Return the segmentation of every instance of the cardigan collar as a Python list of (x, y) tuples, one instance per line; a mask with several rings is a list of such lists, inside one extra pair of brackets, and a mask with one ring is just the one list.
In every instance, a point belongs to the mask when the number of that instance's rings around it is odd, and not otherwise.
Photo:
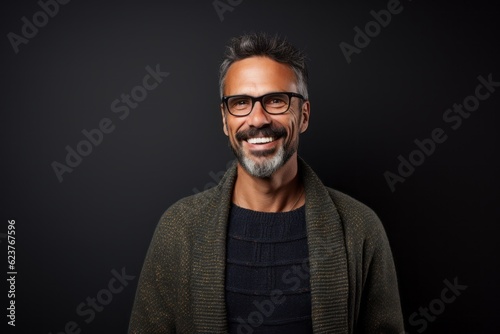
[[(313, 171), (302, 158), (298, 157), (299, 172), (304, 183), (306, 200), (305, 208), (309, 255), (313, 333), (348, 333), (348, 275), (347, 258), (343, 228), (338, 211), (329, 194), (328, 190)], [(205, 234), (196, 240), (193, 250), (193, 268), (205, 268), (192, 277), (193, 290), (198, 292), (192, 296), (194, 302), (193, 311), (193, 321), (197, 332), (208, 333), (227, 333), (227, 325), (225, 298), (226, 236), (231, 199), (237, 172), (235, 161), (225, 174), (218, 185), (207, 192), (208, 208), (205, 216), (210, 225)]]

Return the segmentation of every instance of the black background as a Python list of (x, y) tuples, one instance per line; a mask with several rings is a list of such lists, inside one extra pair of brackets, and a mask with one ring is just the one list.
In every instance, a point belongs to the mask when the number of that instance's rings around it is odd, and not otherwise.
[[(159, 216), (176, 200), (212, 185), (233, 157), (223, 133), (218, 104), (218, 67), (228, 38), (245, 32), (262, 31), (281, 34), (309, 55), (311, 115), (309, 130), (302, 135), (299, 152), (326, 184), (351, 195), (373, 208), (382, 220), (390, 240), (396, 264), (407, 332), (419, 333), (424, 327), (408, 323), (411, 315), (441, 296), (445, 279), (468, 287), (425, 327), (425, 333), (494, 333), (500, 330), (498, 322), (499, 277), (498, 138), (500, 87), (454, 131), (442, 118), (445, 111), (474, 93), (480, 75), (500, 82), (499, 11), (486, 2), (436, 4), (417, 0), (401, 0), (402, 11), (348, 63), (339, 46), (342, 41), (353, 44), (355, 26), (362, 27), (373, 18), (369, 11), (387, 9), (387, 1), (356, 2), (284, 1), (244, 1), (224, 13), (222, 22), (211, 0), (195, 2), (167, 1), (72, 1), (59, 7), (59, 12), (15, 53), (7, 35), (10, 31), (21, 36), (24, 15), (32, 22), (33, 14), (41, 10), (36, 1), (11, 1), (2, 5), (0, 25), (2, 33), (1, 170), (1, 265), (4, 284), (7, 270), (7, 220), (16, 219), (16, 326), (13, 333), (60, 333), (68, 321), (75, 321), (84, 333), (125, 333), (144, 256)], [(397, 173), (399, 154), (407, 158), (416, 147), (413, 140), (428, 138), (434, 128), (442, 128), (448, 138), (392, 192), (383, 176), (386, 171)], [(97, 128), (102, 118), (110, 118), (115, 127), (71, 173), (65, 173), (60, 183), (51, 165), (54, 160), (64, 164), (67, 144), (73, 148), (84, 138), (81, 131)], [(141, 83), (147, 66), (156, 67), (171, 74), (122, 120), (110, 109), (111, 102)], [(76, 306), (108, 286), (114, 269), (136, 277), (88, 324), (76, 312)], [(2, 308), (6, 314), (8, 285), (1, 284)], [(9, 320), (2, 314), (2, 327)]]

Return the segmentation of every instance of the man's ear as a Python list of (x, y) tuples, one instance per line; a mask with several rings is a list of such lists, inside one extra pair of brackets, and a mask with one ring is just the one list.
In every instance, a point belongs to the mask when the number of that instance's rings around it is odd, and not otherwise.
[(223, 130), (226, 136), (228, 136), (227, 122), (226, 118), (226, 114), (224, 109), (224, 105), (221, 103), (220, 107), (222, 118), (223, 126)]
[(308, 127), (310, 115), (310, 103), (309, 101), (305, 101), (302, 105), (301, 112), (301, 116), (300, 133), (301, 133), (305, 132)]

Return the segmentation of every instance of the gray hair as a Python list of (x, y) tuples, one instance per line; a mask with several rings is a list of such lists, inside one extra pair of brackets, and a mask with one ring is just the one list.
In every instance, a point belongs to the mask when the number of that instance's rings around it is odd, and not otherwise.
[(288, 65), (295, 73), (297, 80), (297, 87), (298, 91), (307, 101), (308, 97), (308, 87), (307, 89), (308, 73), (306, 63), (306, 57), (304, 53), (296, 48), (285, 39), (278, 36), (279, 35), (270, 36), (264, 33), (254, 33), (231, 38), (226, 48), (224, 59), (220, 65), (219, 80), (219, 87), (221, 99), (223, 96), (225, 78), (230, 65), (239, 60), (255, 56), (264, 56), (272, 59), (278, 62)]

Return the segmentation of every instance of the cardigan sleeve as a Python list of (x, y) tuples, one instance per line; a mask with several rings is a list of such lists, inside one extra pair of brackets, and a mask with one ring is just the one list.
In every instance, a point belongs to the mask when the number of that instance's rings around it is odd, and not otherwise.
[(380, 222), (377, 217), (372, 233), (367, 236), (364, 243), (363, 281), (359, 309), (359, 315), (356, 328), (355, 333), (373, 333), (396, 334), (404, 333), (404, 324), (403, 320), (399, 294), (397, 276), (392, 254), (386, 234)]
[(404, 334), (404, 324), (398, 286), (397, 274), (389, 241), (382, 223), (374, 211), (364, 204), (341, 192), (330, 189), (330, 193), (339, 212), (344, 228), (349, 269), (350, 312), (351, 332), (357, 334)]
[(172, 244), (175, 239), (175, 229), (169, 228), (168, 210), (160, 220), (154, 234), (145, 258), (142, 268), (129, 324), (129, 333), (132, 334), (146, 333), (150, 334), (161, 333), (175, 333), (175, 317), (174, 308), (176, 295), (175, 292), (175, 276), (174, 269), (172, 265), (175, 255), (175, 246)]

